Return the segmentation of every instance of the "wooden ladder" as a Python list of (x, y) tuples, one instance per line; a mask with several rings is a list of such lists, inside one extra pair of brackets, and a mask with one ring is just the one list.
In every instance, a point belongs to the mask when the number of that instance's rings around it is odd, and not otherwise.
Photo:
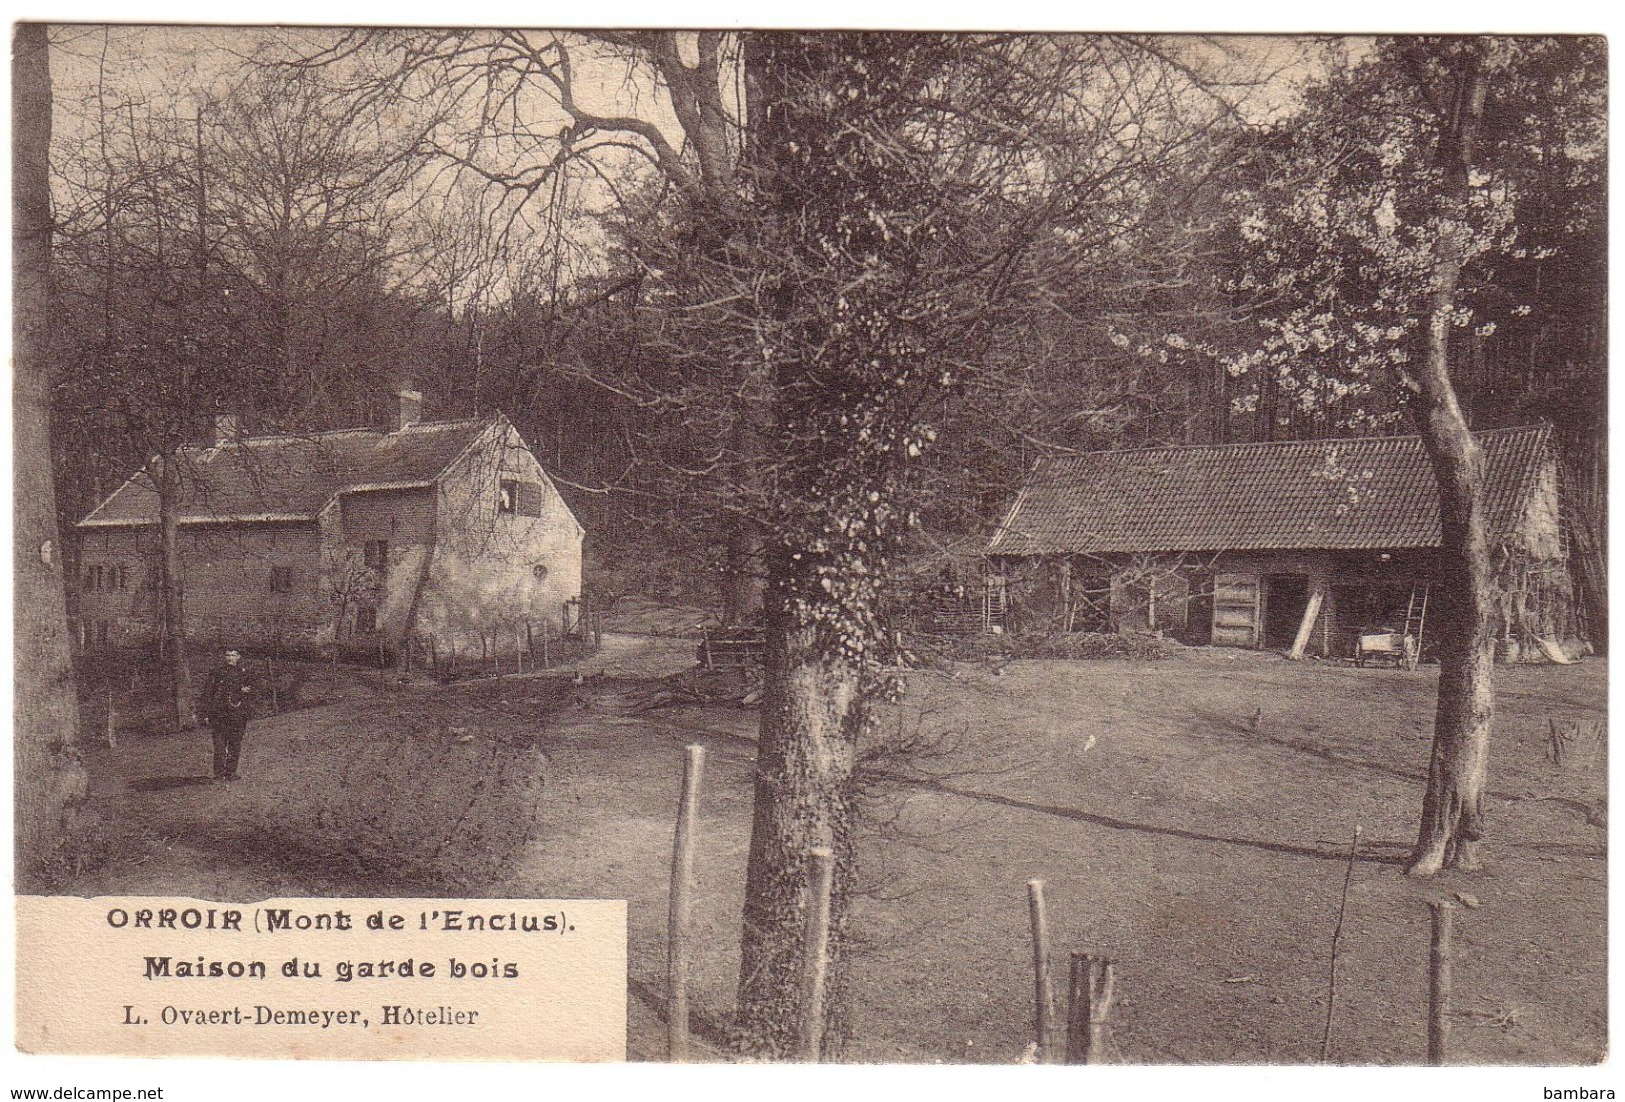
[(1404, 661), (1408, 668), (1415, 669), (1419, 661), (1423, 638), (1430, 587), (1430, 583), (1413, 584), (1408, 604), (1404, 632), (1406, 651)]

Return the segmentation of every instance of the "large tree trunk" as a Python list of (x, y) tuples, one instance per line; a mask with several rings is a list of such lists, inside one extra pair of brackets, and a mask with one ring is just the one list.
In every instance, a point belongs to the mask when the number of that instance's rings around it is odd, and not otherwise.
[(752, 1055), (783, 1059), (795, 1053), (803, 1006), (800, 973), (809, 896), (808, 855), (814, 847), (829, 846), (835, 857), (824, 1036), (824, 1055), (838, 1054), (847, 1030), (845, 968), (846, 912), (854, 874), (852, 779), (865, 712), (859, 669), (819, 637), (817, 628), (802, 624), (777, 596), (789, 590), (783, 583), (795, 566), (788, 553), (775, 555), (766, 621), (768, 645), (756, 769), (753, 824), (747, 872), (737, 1023), (742, 1047)]
[(1436, 245), (1426, 358), (1417, 377), (1423, 411), (1423, 440), (1439, 483), (1442, 545), (1440, 672), (1432, 755), (1418, 839), (1408, 871), (1413, 875), (1431, 875), (1446, 867), (1476, 869), (1480, 859), (1490, 733), (1494, 710), (1493, 679), (1495, 611), (1492, 566), (1482, 499), (1483, 458), (1458, 403), (1449, 370), (1450, 332), (1466, 250), (1467, 229), (1458, 219), (1466, 213), (1476, 140), (1487, 87), (1481, 59), (1469, 57), (1457, 98), (1459, 109), (1445, 133), (1442, 149), (1448, 196), (1458, 210), (1442, 228)]
[(45, 25), (22, 23), (15, 28), (13, 46), (14, 482), (15, 801), (16, 871), (20, 890), (32, 887), (40, 864), (58, 841), (86, 787), (76, 747), (79, 720), (64, 591), (63, 556), (56, 514), (49, 421), (51, 378), (49, 340), (52, 217), (47, 179), (52, 110), (47, 31)]
[(160, 641), (169, 666), (172, 706), (176, 727), (184, 729), (195, 725), (184, 617), (184, 588), (178, 517), (181, 477), (178, 458), (172, 452), (156, 458), (155, 480), (158, 488), (160, 523), (160, 564), (159, 576), (162, 606)]

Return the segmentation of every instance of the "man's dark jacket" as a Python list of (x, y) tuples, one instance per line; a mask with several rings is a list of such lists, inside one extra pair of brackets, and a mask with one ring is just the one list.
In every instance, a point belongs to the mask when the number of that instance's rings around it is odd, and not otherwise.
[(211, 724), (227, 727), (243, 726), (253, 717), (257, 696), (257, 688), (243, 666), (222, 665), (214, 670), (202, 698), (201, 705), (202, 714)]

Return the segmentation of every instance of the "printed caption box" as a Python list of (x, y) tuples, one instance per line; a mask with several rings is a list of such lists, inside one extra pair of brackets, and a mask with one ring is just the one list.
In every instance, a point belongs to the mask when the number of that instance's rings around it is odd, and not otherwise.
[(457, 1059), (608, 1061), (626, 1058), (626, 903), (616, 900), (387, 899), (283, 899), (247, 904), (224, 904), (184, 898), (115, 897), (93, 898), (17, 897), (17, 1044), (24, 1052), (148, 1056), (240, 1056), (359, 1059)]

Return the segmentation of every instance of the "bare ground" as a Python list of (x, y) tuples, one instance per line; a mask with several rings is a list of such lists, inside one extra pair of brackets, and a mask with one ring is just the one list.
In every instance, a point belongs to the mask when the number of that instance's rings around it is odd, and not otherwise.
[[(1343, 935), (1331, 1053), (1337, 1063), (1419, 1063), (1425, 1051), (1427, 900), (1463, 893), (1480, 905), (1457, 912), (1455, 1059), (1465, 1063), (1573, 1063), (1600, 1060), (1606, 1043), (1605, 759), (1575, 751), (1561, 770), (1545, 756), (1547, 721), (1592, 722), (1605, 715), (1606, 663), (1502, 670), (1486, 870), (1417, 883), (1401, 875), (1426, 773), (1435, 671), (1360, 670), (1215, 650), (1162, 661), (1030, 662), (913, 674), (910, 694), (882, 728), (920, 735), (933, 752), (889, 761), (871, 787), (857, 915), (853, 1060), (1014, 1062), (1028, 1045), (1032, 1014), (1025, 881), (1047, 879), (1056, 949), (1102, 952), (1119, 961), (1112, 1048), (1124, 1062), (1313, 1062), (1325, 1022), (1329, 951), (1353, 825), (1364, 827)], [(611, 635), (578, 684), (570, 674), (430, 688), (359, 678), (329, 704), (264, 718), (249, 727), (242, 781), (226, 787), (193, 783), (209, 771), (206, 733), (128, 735), (87, 755), (100, 823), (80, 866), (63, 869), (60, 889), (78, 893), (161, 892), (243, 901), (275, 894), (585, 896), (629, 899), (631, 1056), (659, 1059), (667, 870), (684, 743), (709, 747), (699, 846), (695, 1009), (702, 1038), (720, 1043), (735, 982), (756, 711), (733, 704), (674, 704), (653, 680), (691, 663), (692, 641)]]

